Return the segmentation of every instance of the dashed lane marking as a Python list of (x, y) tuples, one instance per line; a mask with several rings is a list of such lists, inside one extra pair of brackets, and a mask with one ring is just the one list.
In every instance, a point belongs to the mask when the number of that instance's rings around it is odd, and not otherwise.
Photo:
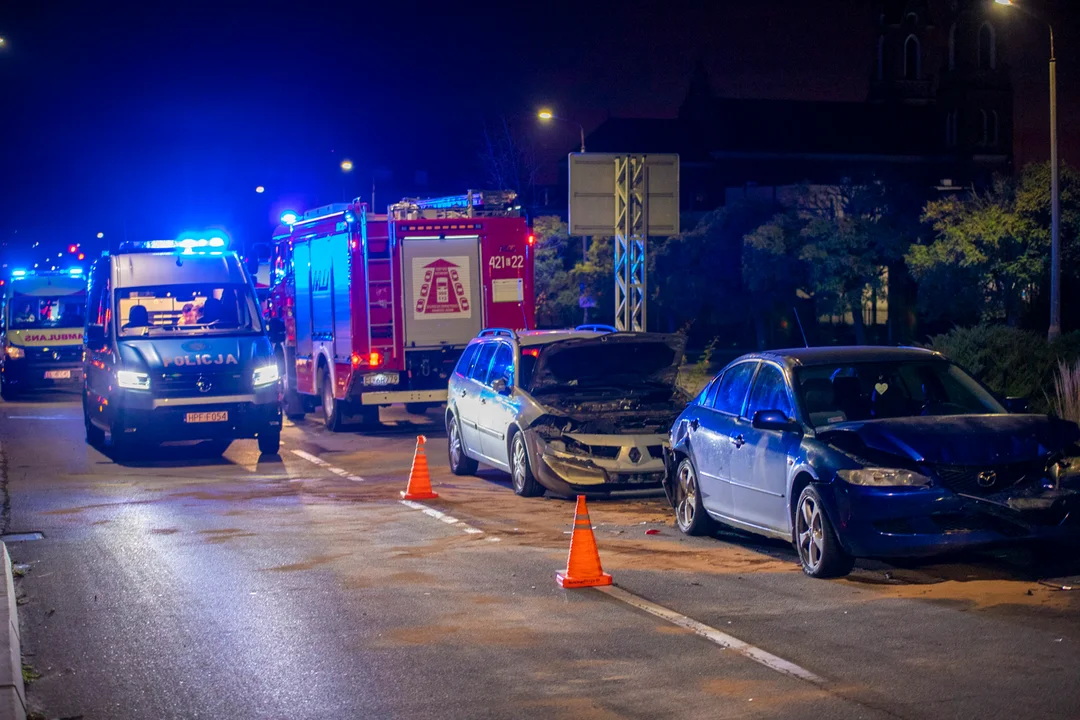
[(297, 449), (293, 449), (289, 452), (315, 465), (325, 469), (352, 482), (364, 482), (364, 478), (350, 473), (345, 469), (336, 467), (324, 460), (312, 454), (302, 450)]
[[(476, 535), (484, 534), (484, 531), (467, 524), (460, 520), (438, 510), (410, 500), (400, 500), (401, 504), (413, 509), (418, 510), (427, 515), (450, 525), (454, 525), (461, 528), (465, 533)], [(498, 537), (490, 536), (486, 538), (489, 541), (499, 541)]]
[(826, 680), (795, 664), (723, 632), (662, 606), (647, 600), (617, 586), (595, 587), (595, 589), (625, 603), (690, 631), (724, 648), (730, 649), (777, 672), (817, 685), (825, 686)]

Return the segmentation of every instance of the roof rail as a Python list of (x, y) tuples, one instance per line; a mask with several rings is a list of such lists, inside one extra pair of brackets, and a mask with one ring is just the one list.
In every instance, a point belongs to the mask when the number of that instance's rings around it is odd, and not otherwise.
[(477, 337), (491, 337), (495, 336), (502, 337), (508, 337), (514, 339), (518, 337), (516, 332), (514, 330), (506, 328), (486, 328), (479, 333)]
[(602, 324), (585, 324), (574, 327), (576, 331), (594, 332), (603, 333), (613, 333), (618, 332), (614, 326)]

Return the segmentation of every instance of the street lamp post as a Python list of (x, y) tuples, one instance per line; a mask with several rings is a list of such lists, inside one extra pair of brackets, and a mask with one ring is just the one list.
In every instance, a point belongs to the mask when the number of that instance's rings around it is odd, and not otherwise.
[[(584, 129), (582, 124), (571, 120), (554, 115), (551, 110), (546, 108), (539, 110), (538, 115), (539, 119), (545, 121), (556, 120), (578, 126), (580, 134), (580, 153), (586, 153)], [(588, 244), (588, 238), (582, 235), (582, 263), (587, 262)], [(588, 312), (586, 308), (585, 313), (587, 323)]]
[(1048, 338), (1051, 342), (1061, 335), (1061, 326), (1060, 277), (1061, 273), (1060, 252), (1060, 201), (1057, 123), (1056, 60), (1053, 26), (1046, 20), (1025, 7), (1017, 5), (1011, 0), (994, 0), (997, 4), (1018, 9), (1032, 17), (1045, 22), (1049, 28), (1050, 46), (1049, 73), (1050, 95), (1050, 135), (1051, 193), (1052, 235), (1050, 324), (1048, 331)]

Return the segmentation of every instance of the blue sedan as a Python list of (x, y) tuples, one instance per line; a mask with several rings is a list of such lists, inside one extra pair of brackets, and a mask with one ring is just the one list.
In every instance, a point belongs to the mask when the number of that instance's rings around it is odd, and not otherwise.
[(1076, 458), (1080, 427), (1048, 416), (1011, 412), (983, 386), (940, 354), (918, 348), (840, 347), (787, 350), (746, 355), (729, 364), (686, 408), (671, 428), (666, 491), (681, 530), (690, 535), (708, 533), (716, 521), (742, 530), (793, 541), (804, 571), (813, 578), (847, 575), (857, 557), (915, 556), (1018, 539), (1074, 534), (1080, 526), (1080, 472)]

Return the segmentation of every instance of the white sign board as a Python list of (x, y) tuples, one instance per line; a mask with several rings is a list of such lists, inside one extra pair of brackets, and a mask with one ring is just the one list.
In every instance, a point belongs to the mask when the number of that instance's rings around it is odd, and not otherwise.
[[(570, 236), (613, 236), (615, 223), (616, 159), (631, 154), (595, 153), (572, 153), (569, 157), (570, 182), (569, 211)], [(679, 156), (675, 154), (634, 154), (645, 158), (647, 234), (654, 237), (668, 237), (679, 233)]]

